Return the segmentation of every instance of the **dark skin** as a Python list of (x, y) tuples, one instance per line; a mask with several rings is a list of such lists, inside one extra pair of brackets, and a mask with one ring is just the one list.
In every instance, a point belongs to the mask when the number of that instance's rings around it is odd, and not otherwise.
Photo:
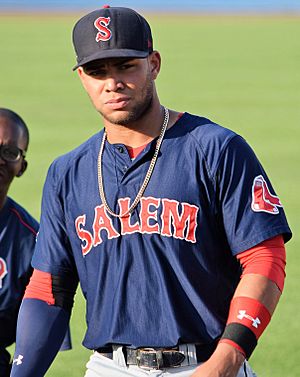
[[(121, 143), (127, 146), (134, 148), (147, 144), (159, 135), (164, 117), (163, 110), (158, 97), (155, 85), (155, 81), (160, 71), (161, 60), (160, 55), (156, 50), (146, 58), (142, 59), (130, 58), (132, 59), (117, 58), (97, 60), (78, 68), (78, 74), (84, 87), (92, 102), (95, 108), (102, 117), (109, 143)], [(178, 116), (178, 112), (170, 111), (170, 119), (168, 124), (168, 128), (172, 127)]]
[[(5, 203), (8, 191), (10, 186), (12, 182), (15, 177), (20, 177), (25, 171), (27, 167), (27, 162), (22, 156), (19, 161), (15, 162), (8, 162), (4, 160), (0, 156), (0, 210), (2, 209)], [(22, 128), (19, 124), (14, 122), (7, 117), (0, 115), (0, 145), (10, 145), (15, 146), (24, 151), (26, 151), (28, 144), (28, 142), (25, 136)]]
[[(14, 114), (10, 110), (4, 109), (0, 109), (0, 147), (5, 145), (17, 147), (23, 151), (26, 151), (28, 146), (28, 139), (24, 131), (24, 125), (19, 122)], [(10, 185), (15, 177), (20, 177), (25, 171), (27, 167), (27, 161), (22, 157), (17, 162), (8, 162), (2, 159), (0, 154), (0, 213), (5, 203)], [(10, 375), (10, 369), (11, 365), (8, 364), (10, 357), (9, 353), (4, 349), (0, 350), (4, 356), (8, 358), (1, 366), (1, 373), (5, 373), (5, 377)], [(3, 371), (6, 366), (5, 372)]]
[[(96, 110), (101, 114), (106, 131), (109, 143), (121, 143), (134, 148), (146, 144), (159, 134), (163, 118), (163, 113), (154, 83), (160, 71), (161, 60), (159, 52), (155, 51), (144, 59), (129, 59), (118, 58), (98, 60), (78, 68), (79, 77)], [(191, 377), (236, 377), (239, 370), (244, 360), (244, 356), (234, 347), (225, 343), (219, 343), (213, 355), (204, 363), (198, 367)], [(259, 274), (247, 274), (242, 277), (234, 295), (236, 297), (248, 297), (260, 301), (272, 315), (279, 300), (281, 293), (274, 282)], [(170, 111), (169, 128), (174, 124), (178, 116), (178, 112)]]

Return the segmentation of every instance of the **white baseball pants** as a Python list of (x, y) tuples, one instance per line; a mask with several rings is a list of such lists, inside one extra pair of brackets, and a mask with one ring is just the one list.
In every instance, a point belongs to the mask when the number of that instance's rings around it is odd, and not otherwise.
[[(122, 347), (114, 347), (113, 358), (111, 359), (102, 355), (97, 352), (94, 352), (86, 366), (87, 370), (84, 377), (169, 377), (190, 377), (199, 364), (193, 362), (193, 357), (195, 361), (195, 354), (188, 349), (188, 359), (192, 360), (191, 365), (182, 366), (174, 368), (167, 368), (163, 370), (151, 369), (142, 369), (134, 365), (127, 366), (125, 360), (124, 355), (122, 351)], [(256, 374), (252, 370), (247, 361), (243, 365), (240, 369), (237, 377), (256, 377)]]

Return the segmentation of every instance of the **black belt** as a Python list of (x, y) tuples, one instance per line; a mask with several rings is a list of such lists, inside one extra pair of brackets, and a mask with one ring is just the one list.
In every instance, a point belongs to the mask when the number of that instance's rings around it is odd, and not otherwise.
[[(176, 367), (181, 365), (185, 358), (185, 355), (179, 351), (179, 347), (167, 348), (140, 348), (136, 349), (124, 346), (123, 347), (123, 351), (127, 365), (136, 365), (142, 368), (159, 369), (163, 368)], [(216, 348), (217, 342), (212, 343), (204, 345), (195, 345), (197, 361), (198, 363), (206, 361), (212, 354)], [(96, 352), (103, 354), (107, 353), (110, 354), (113, 352), (112, 346), (96, 348)]]

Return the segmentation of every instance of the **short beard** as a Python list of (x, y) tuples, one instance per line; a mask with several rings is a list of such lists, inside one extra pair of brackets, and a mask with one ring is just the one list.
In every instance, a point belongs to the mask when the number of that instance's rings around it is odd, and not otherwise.
[(130, 124), (134, 123), (143, 117), (148, 113), (152, 106), (154, 89), (153, 86), (153, 81), (150, 79), (150, 73), (146, 80), (146, 84), (142, 92), (142, 99), (136, 103), (132, 109), (127, 113), (127, 115), (119, 119), (113, 116), (108, 116), (104, 114), (100, 111), (100, 113), (104, 119), (113, 124), (123, 126), (127, 126)]

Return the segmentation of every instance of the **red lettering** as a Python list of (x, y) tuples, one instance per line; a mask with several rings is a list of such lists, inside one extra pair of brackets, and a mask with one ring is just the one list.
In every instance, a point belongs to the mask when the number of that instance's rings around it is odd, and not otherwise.
[[(172, 237), (196, 243), (197, 216), (199, 208), (188, 203), (180, 203), (175, 200), (165, 199), (161, 199), (150, 197), (143, 197), (140, 201), (140, 207), (139, 220), (132, 224), (132, 214), (119, 218), (121, 230), (121, 235), (131, 234), (135, 233), (150, 234), (157, 233), (163, 236)], [(107, 239), (111, 239), (119, 237), (120, 235), (113, 225), (113, 220), (103, 205), (95, 207), (94, 214), (94, 218), (91, 232), (84, 229), (86, 221), (86, 215), (78, 216), (75, 222), (76, 233), (82, 242), (81, 246), (83, 255), (89, 253), (92, 248), (100, 245), (103, 241), (100, 233), (104, 230), (107, 234)], [(122, 198), (118, 200), (121, 215), (126, 213), (130, 207), (130, 198)], [(161, 208), (161, 227), (158, 220), (159, 208)]]
[[(151, 197), (142, 197), (140, 203), (141, 207), (140, 216), (141, 233), (159, 233), (159, 226), (157, 222), (157, 208), (158, 208), (160, 203), (160, 199), (158, 199)], [(156, 207), (156, 211), (150, 211), (150, 206), (152, 206)], [(156, 223), (152, 225), (150, 225), (150, 219), (154, 219)]]
[[(187, 203), (181, 203), (182, 209), (181, 216), (179, 213), (179, 203), (174, 200), (162, 199), (163, 207), (161, 218), (162, 220), (162, 229), (161, 234), (169, 237), (173, 235), (176, 238), (183, 239), (195, 243), (196, 241), (197, 215), (198, 211), (198, 207)], [(173, 225), (173, 234), (171, 228)]]
[(83, 216), (78, 216), (75, 221), (75, 226), (78, 237), (84, 242), (81, 244), (82, 254), (85, 255), (89, 253), (93, 245), (93, 238), (90, 232), (87, 231), (82, 228), (85, 224), (86, 219), (86, 215), (81, 215)]
[(108, 239), (117, 238), (120, 234), (114, 229), (111, 218), (109, 217), (108, 216), (104, 208), (103, 204), (100, 206), (95, 207), (95, 215), (93, 224), (94, 240), (94, 245), (92, 246), (96, 246), (102, 243), (102, 239), (100, 235), (100, 231), (104, 230), (107, 232), (108, 238)]
[(108, 41), (111, 37), (111, 31), (108, 27), (108, 26), (110, 22), (110, 17), (100, 17), (95, 20), (94, 25), (99, 31), (96, 36), (96, 40), (97, 42), (102, 41)]
[[(137, 222), (133, 225), (132, 226), (130, 222), (131, 218), (131, 214), (128, 214), (128, 216), (120, 218), (121, 228), (121, 233), (122, 235), (127, 234), (131, 234), (139, 231), (140, 229), (139, 223)], [(130, 198), (122, 198), (124, 199), (119, 199), (118, 204), (119, 202), (120, 212), (121, 214), (125, 213), (128, 211), (130, 203)]]

